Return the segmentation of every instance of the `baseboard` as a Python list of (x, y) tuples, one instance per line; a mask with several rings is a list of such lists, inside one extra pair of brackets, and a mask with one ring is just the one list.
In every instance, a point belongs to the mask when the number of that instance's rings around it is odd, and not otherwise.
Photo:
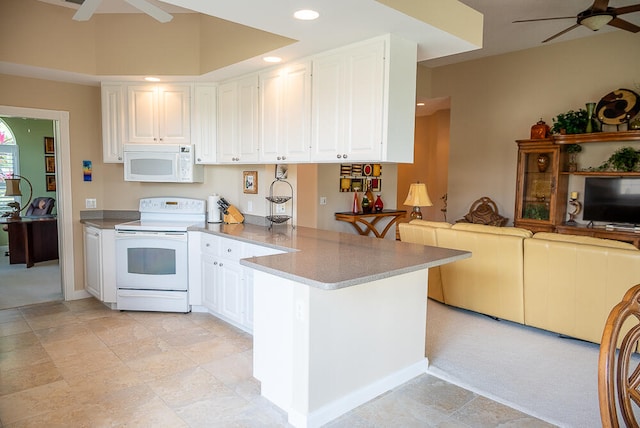
[(359, 389), (308, 414), (299, 413), (292, 410), (288, 411), (288, 422), (296, 428), (312, 428), (319, 427), (368, 402), (382, 394), (395, 388), (427, 372), (428, 365), (428, 361), (426, 358), (414, 364), (404, 368), (382, 378), (371, 384)]

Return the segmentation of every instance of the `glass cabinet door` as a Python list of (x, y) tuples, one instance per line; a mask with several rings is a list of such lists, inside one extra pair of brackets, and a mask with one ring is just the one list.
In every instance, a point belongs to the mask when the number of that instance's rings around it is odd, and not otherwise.
[(522, 160), (524, 168), (523, 174), (522, 205), (519, 217), (523, 219), (527, 219), (547, 221), (551, 219), (550, 213), (551, 203), (555, 188), (555, 175), (553, 172), (552, 164), (554, 160), (555, 153), (551, 151), (541, 152), (523, 152), (521, 156), (525, 157)]

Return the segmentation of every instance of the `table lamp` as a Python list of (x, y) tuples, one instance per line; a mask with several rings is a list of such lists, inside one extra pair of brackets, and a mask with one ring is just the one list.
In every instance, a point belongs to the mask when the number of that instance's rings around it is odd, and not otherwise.
[(10, 218), (20, 218), (20, 212), (25, 208), (26, 208), (31, 201), (32, 195), (32, 186), (29, 180), (24, 177), (17, 174), (12, 175), (13, 178), (5, 178), (6, 187), (5, 196), (22, 196), (22, 193), (20, 189), (20, 183), (21, 179), (25, 180), (29, 187), (29, 196), (27, 201), (21, 208), (19, 202), (12, 202), (7, 205), (13, 208), (13, 210), (9, 215)]
[(413, 210), (410, 215), (410, 219), (422, 219), (422, 214), (420, 208), (422, 206), (433, 206), (432, 202), (429, 197), (427, 190), (426, 183), (411, 183), (409, 191), (406, 200), (404, 201), (404, 205), (413, 206)]

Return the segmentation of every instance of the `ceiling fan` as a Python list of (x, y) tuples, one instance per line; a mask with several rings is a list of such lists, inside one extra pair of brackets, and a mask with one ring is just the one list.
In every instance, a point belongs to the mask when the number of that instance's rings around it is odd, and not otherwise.
[[(165, 23), (172, 20), (173, 16), (145, 0), (123, 0), (125, 1), (134, 7), (149, 15), (161, 23)], [(102, 1), (103, 0), (64, 0), (71, 3), (79, 4), (81, 6), (74, 15), (72, 19), (78, 21), (86, 21), (90, 19)]]
[(567, 19), (576, 19), (576, 24), (542, 41), (544, 43), (554, 39), (582, 25), (594, 31), (596, 31), (607, 25), (635, 33), (640, 32), (640, 27), (630, 22), (617, 18), (621, 15), (640, 11), (640, 4), (620, 7), (616, 8), (608, 6), (610, 0), (594, 0), (593, 4), (587, 9), (581, 12), (576, 16), (572, 16), (518, 20), (512, 22), (515, 23)]

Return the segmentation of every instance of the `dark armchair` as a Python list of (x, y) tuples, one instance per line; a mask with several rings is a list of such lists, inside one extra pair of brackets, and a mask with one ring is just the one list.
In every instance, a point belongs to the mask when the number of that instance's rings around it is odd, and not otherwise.
[(25, 213), (25, 216), (40, 216), (49, 215), (52, 213), (55, 203), (55, 199), (50, 197), (36, 197), (31, 203), (28, 207)]

